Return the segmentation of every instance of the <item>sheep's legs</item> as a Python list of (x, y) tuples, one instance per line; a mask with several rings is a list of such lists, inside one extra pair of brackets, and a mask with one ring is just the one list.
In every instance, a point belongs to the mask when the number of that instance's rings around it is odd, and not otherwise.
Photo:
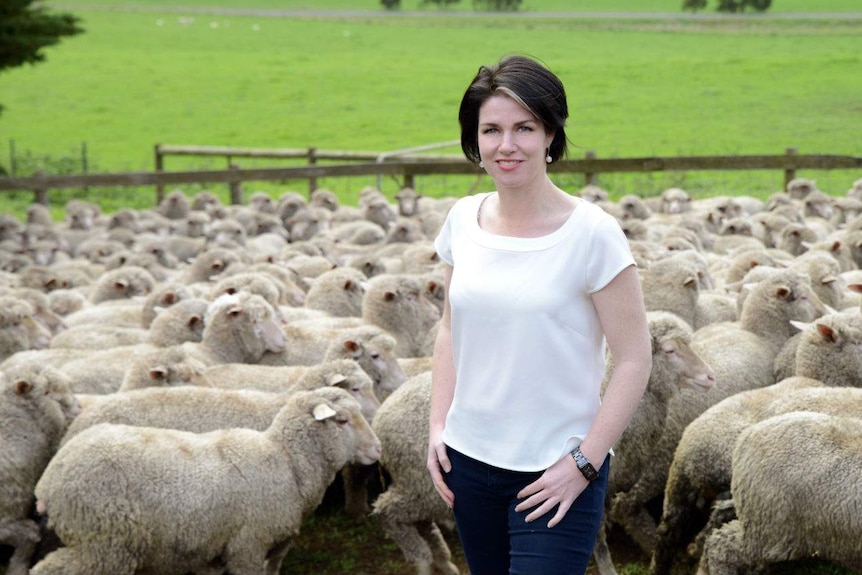
[(455, 565), (451, 562), (451, 552), (438, 526), (432, 521), (422, 521), (416, 523), (416, 528), (420, 535), (429, 545), (433, 559), (432, 564), (433, 572), (440, 575), (458, 575), (459, 571)]
[(593, 552), (593, 556), (600, 575), (618, 575), (613, 564), (610, 551), (607, 542), (607, 522), (603, 518), (597, 537)]
[(35, 522), (28, 519), (23, 519), (16, 521), (3, 523), (0, 527), (0, 542), (13, 546), (14, 551), (8, 565), (7, 575), (27, 575), (29, 568), (29, 563), (39, 540), (39, 529)]

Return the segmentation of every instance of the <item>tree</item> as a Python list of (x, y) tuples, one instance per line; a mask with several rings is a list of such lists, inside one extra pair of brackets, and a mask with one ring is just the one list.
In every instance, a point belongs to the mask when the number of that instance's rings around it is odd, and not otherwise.
[(396, 10), (400, 8), (400, 0), (381, 0), (381, 3), (385, 9), (390, 10)]
[(475, 9), (488, 11), (507, 12), (517, 11), (522, 1), (523, 0), (473, 0), (473, 5)]
[(707, 0), (683, 0), (683, 10), (691, 10), (692, 12), (696, 12), (705, 8), (707, 4)]
[(41, 3), (30, 0), (1, 0), (0, 5), (0, 71), (7, 68), (39, 63), (45, 60), (44, 48), (58, 43), (62, 37), (75, 35), (84, 31), (78, 25), (79, 19), (71, 14), (63, 13), (50, 14)]

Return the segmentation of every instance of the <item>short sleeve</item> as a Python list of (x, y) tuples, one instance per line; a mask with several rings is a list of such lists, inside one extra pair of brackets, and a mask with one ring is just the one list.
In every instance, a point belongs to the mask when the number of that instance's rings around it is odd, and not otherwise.
[(440, 230), (434, 242), (434, 246), (437, 253), (444, 262), (450, 266), (454, 266), (454, 261), (452, 251), (452, 220), (454, 217), (454, 209), (450, 209)]
[(627, 239), (616, 219), (602, 210), (599, 210), (599, 215), (592, 235), (586, 273), (587, 286), (590, 293), (594, 293), (600, 290), (610, 283), (622, 270), (631, 265), (636, 265)]

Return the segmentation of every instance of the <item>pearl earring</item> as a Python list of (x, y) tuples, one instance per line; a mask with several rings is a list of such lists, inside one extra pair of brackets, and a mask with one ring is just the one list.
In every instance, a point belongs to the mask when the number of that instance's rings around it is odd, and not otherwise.
[(480, 160), (479, 164), (477, 165), (482, 169), (484, 169), (484, 162)]
[(546, 162), (547, 164), (551, 164), (553, 160), (553, 159), (550, 154), (549, 148), (547, 148), (546, 151)]

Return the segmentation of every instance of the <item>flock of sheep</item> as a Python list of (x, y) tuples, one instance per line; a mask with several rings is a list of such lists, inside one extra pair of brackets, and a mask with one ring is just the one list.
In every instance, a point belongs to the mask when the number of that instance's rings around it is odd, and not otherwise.
[[(444, 300), (441, 265), (432, 244), (454, 199), (429, 199), (405, 187), (392, 201), (368, 187), (356, 207), (340, 205), (332, 192), (318, 189), (309, 199), (290, 191), (276, 199), (257, 191), (244, 206), (223, 205), (213, 194), (172, 191), (155, 209), (103, 213), (91, 202), (69, 201), (64, 222), (53, 222), (46, 208), (34, 203), (23, 220), (0, 214), (0, 542), (11, 554), (5, 575), (277, 574), (293, 539), (338, 476), (343, 483), (345, 511), (354, 518), (379, 521), (419, 574), (458, 575), (442, 530), (452, 530), (451, 512), (436, 495), (425, 468), (431, 351)], [(695, 198), (675, 187), (650, 200), (631, 195), (611, 202), (603, 189), (587, 185), (578, 195), (618, 217), (638, 263), (652, 340), (653, 370), (639, 409), (614, 451), (604, 525), (593, 553), (600, 575), (616, 575), (605, 530), (617, 525), (652, 558), (650, 573), (693, 572), (716, 575), (758, 572), (777, 562), (816, 556), (862, 571), (862, 210), (862, 179), (843, 196), (823, 194), (813, 181), (800, 178), (764, 201), (749, 197)]]

